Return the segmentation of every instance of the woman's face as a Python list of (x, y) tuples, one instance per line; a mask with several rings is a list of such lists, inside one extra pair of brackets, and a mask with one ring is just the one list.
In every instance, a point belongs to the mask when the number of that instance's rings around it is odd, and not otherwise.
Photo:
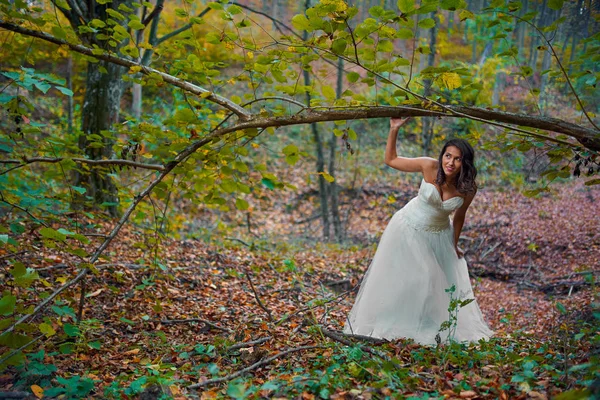
[(462, 165), (462, 155), (461, 150), (454, 146), (448, 146), (445, 151), (442, 157), (442, 167), (446, 177), (452, 179), (456, 177), (459, 173)]

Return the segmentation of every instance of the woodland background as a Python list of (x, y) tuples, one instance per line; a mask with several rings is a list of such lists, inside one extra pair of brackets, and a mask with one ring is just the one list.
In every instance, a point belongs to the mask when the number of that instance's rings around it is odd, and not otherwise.
[[(598, 125), (599, 2), (594, 0), (422, 0), (210, 2), (199, 1), (67, 0), (43, 1), (0, 0), (0, 384), (2, 398), (437, 398), (593, 398), (600, 395), (597, 274), (600, 270), (600, 132)], [(476, 147), (480, 189), (469, 211), (462, 238), (478, 302), (496, 336), (479, 344), (442, 343), (436, 347), (423, 347), (406, 340), (383, 342), (339, 333), (388, 218), (415, 195), (421, 177), (391, 170), (382, 163), (390, 117), (414, 116), (399, 134), (399, 154), (435, 156), (446, 139), (464, 137)], [(448, 309), (451, 326), (457, 306)]]

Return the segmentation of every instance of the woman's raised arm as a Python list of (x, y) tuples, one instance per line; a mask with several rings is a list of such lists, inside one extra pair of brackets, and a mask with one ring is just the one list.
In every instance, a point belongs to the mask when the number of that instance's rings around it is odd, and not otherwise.
[(429, 157), (422, 157), (414, 158), (400, 157), (397, 155), (396, 146), (397, 135), (400, 127), (410, 119), (408, 118), (390, 118), (390, 129), (385, 152), (385, 164), (400, 171), (407, 172), (421, 172), (425, 175), (425, 170), (436, 170), (438, 161)]

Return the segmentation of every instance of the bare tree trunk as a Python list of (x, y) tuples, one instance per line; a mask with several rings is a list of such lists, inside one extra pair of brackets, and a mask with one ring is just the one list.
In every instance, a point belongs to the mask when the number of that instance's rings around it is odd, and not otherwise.
[[(544, 74), (541, 75), (540, 90), (540, 108), (543, 114), (546, 108), (549, 97), (548, 78), (549, 74), (543, 72), (548, 70), (551, 66), (552, 57), (551, 50), (547, 49), (546, 51), (545, 49), (540, 72)], [(550, 11), (549, 16), (549, 24), (555, 20), (559, 17), (560, 10), (556, 11)]]
[[(325, 239), (329, 239), (330, 235), (330, 227), (328, 207), (327, 186), (325, 179), (323, 175), (324, 169), (324, 156), (322, 139), (316, 123), (311, 123), (311, 129), (316, 148), (317, 158), (316, 168), (318, 174), (320, 206), (321, 212), (321, 218), (323, 226), (323, 235)], [(304, 82), (305, 86), (310, 86), (311, 82), (309, 71), (303, 70)], [(310, 7), (311, 0), (305, 0), (305, 11)], [(307, 91), (306, 98), (307, 104), (310, 104), (311, 96)], [(308, 34), (305, 30), (303, 33), (303, 40), (307, 40)]]
[[(524, 59), (525, 55), (524, 54), (524, 49), (525, 49), (524, 45), (525, 33), (527, 26), (524, 22), (517, 22), (517, 30), (516, 39), (518, 52), (518, 56), (519, 60)], [(518, 15), (522, 17), (522, 16), (527, 13), (528, 9), (528, 0), (523, 0), (522, 7)]]
[[(433, 118), (422, 118), (423, 123), (422, 142), (422, 151), (424, 155), (428, 155), (430, 153), (433, 136), (433, 127), (434, 123)], [(436, 20), (436, 25), (429, 30), (429, 46), (431, 51), (428, 55), (427, 60), (427, 66), (430, 67), (434, 66), (435, 60), (435, 53), (437, 30), (437, 19), (435, 16), (435, 12), (431, 12), (430, 17)], [(427, 97), (431, 95), (431, 89), (432, 83), (431, 79), (426, 79), (424, 82), (424, 90), (423, 94)]]
[[(337, 241), (340, 242), (343, 240), (343, 230), (339, 212), (339, 197), (337, 188), (338, 184), (337, 179), (330, 183), (330, 194), (333, 223), (335, 236)], [(335, 163), (337, 136), (332, 132), (329, 145), (330, 149), (329, 168), (329, 174), (335, 177)], [(337, 84), (336, 91), (336, 97), (340, 99), (343, 89), (343, 67), (344, 63), (342, 58), (338, 58)]]
[[(534, 70), (536, 70), (537, 61), (538, 53), (537, 46), (538, 48), (540, 42), (540, 38), (536, 31), (531, 44), (530, 57), (529, 62), (529, 66)], [(543, 2), (541, 6), (541, 10), (538, 21), (537, 26), (543, 26), (545, 19), (547, 0), (543, 0)]]
[(504, 72), (500, 72), (496, 74), (495, 82), (492, 97), (492, 106), (496, 106), (500, 104), (500, 93), (504, 90), (506, 78), (506, 74)]
[[(73, 97), (72, 95), (68, 97), (67, 110), (67, 118), (68, 132), (70, 136), (73, 132), (73, 114), (74, 108)], [(67, 75), (66, 80), (67, 88), (73, 92), (72, 78), (73, 74), (73, 63), (72, 56), (69, 56), (67, 63)]]

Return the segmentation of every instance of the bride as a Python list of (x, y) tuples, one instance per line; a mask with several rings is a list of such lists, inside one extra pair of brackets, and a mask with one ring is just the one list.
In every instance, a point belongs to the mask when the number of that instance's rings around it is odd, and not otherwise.
[[(445, 144), (437, 160), (429, 157), (409, 158), (396, 156), (396, 139), (399, 129), (408, 119), (392, 119), (385, 154), (385, 164), (402, 172), (419, 172), (423, 174), (423, 179), (417, 196), (404, 207), (396, 212), (383, 233), (373, 260), (364, 277), (354, 305), (345, 323), (344, 332), (387, 339), (410, 338), (421, 344), (435, 344), (440, 341), (476, 341), (489, 338), (493, 333), (488, 327), (477, 304), (473, 299), (473, 293), (463, 253), (458, 244), (466, 213), (477, 191), (475, 180), (477, 172), (474, 165), (474, 150), (466, 140), (452, 139)], [(449, 308), (451, 297), (462, 300), (463, 307), (454, 307), (454, 319), (450, 317)], [(454, 211), (452, 224), (449, 217)]]

